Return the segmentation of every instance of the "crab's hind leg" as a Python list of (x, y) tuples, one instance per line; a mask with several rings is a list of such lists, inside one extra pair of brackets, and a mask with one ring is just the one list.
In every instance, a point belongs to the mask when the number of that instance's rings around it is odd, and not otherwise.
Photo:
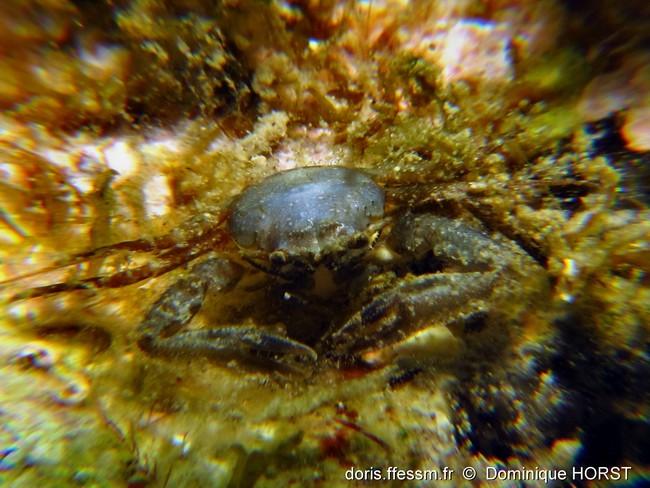
[(181, 331), (190, 321), (202, 306), (207, 290), (225, 291), (235, 286), (241, 276), (242, 270), (238, 265), (226, 259), (218, 258), (211, 258), (195, 266), (191, 271), (191, 278), (180, 279), (168, 288), (154, 304), (138, 328), (138, 344), (141, 349), (153, 355), (184, 357), (200, 356), (218, 359), (234, 355), (250, 355), (256, 352), (263, 352), (275, 355), (292, 355), (315, 359), (315, 352), (310, 348), (296, 341), (251, 327), (237, 326), (208, 329)]

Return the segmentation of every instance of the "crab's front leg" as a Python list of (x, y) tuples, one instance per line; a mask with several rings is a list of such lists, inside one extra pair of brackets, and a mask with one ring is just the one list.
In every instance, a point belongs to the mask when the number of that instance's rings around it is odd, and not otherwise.
[(154, 304), (138, 328), (138, 344), (141, 349), (152, 355), (186, 357), (199, 356), (220, 359), (234, 355), (248, 355), (257, 352), (265, 352), (274, 355), (287, 355), (304, 356), (315, 360), (315, 352), (310, 348), (293, 340), (251, 327), (238, 326), (182, 331), (201, 307), (208, 290), (225, 291), (236, 285), (242, 274), (241, 267), (227, 259), (217, 258), (210, 258), (191, 269), (189, 278), (180, 279), (169, 287)]
[(429, 260), (438, 271), (418, 275), (409, 273), (393, 287), (379, 294), (353, 316), (332, 336), (337, 349), (347, 351), (359, 351), (372, 348), (373, 352), (362, 356), (375, 362), (384, 362), (394, 355), (404, 341), (417, 337), (416, 332), (464, 320), (480, 312), (489, 311), (496, 289), (518, 274), (512, 271), (518, 268), (526, 259), (505, 243), (498, 243), (482, 233), (459, 221), (427, 214), (423, 215), (406, 215), (398, 221), (389, 237), (389, 242), (396, 252), (405, 259), (413, 263)]

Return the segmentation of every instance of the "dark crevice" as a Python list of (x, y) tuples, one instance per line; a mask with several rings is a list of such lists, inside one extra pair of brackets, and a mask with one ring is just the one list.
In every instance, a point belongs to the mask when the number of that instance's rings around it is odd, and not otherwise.
[(626, 418), (620, 406), (627, 400), (637, 399), (650, 393), (650, 363), (645, 355), (632, 355), (625, 351), (614, 353), (603, 351), (593, 339), (588, 326), (576, 314), (557, 322), (560, 335), (557, 341), (557, 350), (552, 359), (552, 367), (562, 386), (572, 391), (574, 395), (573, 402), (581, 407), (576, 420), (583, 432), (582, 439), (583, 446), (576, 464), (583, 466), (612, 466), (627, 462), (646, 464), (650, 461), (650, 452), (647, 448), (650, 429), (650, 421), (633, 418)]

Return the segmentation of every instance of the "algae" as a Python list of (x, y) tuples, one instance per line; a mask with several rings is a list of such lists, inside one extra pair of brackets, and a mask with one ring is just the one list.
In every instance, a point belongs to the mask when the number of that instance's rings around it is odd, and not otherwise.
[[(74, 484), (96, 486), (274, 486), (287, 484), (349, 486), (344, 474), (349, 467), (394, 466), (417, 469), (537, 465), (564, 467), (602, 462), (632, 465), (636, 477), (648, 476), (648, 459), (641, 453), (648, 430), (649, 224), (647, 187), (639, 183), (647, 156), (619, 141), (621, 112), (608, 115), (607, 148), (578, 107), (590, 82), (643, 51), (648, 17), (606, 0), (588, 15), (556, 2), (456, 2), (233, 2), (173, 1), (77, 2), (4, 2), (0, 17), (18, 21), (0, 32), (0, 46), (10, 54), (0, 61), (0, 154), (0, 216), (1, 374), (11, 388), (0, 396), (3, 419), (0, 480), (18, 486)], [(542, 271), (507, 288), (497, 314), (449, 327), (433, 338), (425, 358), (407, 358), (376, 369), (339, 368), (325, 360), (301, 376), (255, 367), (238, 360), (215, 364), (199, 358), (154, 359), (137, 349), (135, 330), (148, 308), (197, 256), (213, 251), (237, 255), (221, 226), (229, 202), (247, 186), (276, 171), (311, 164), (363, 167), (387, 189), (393, 208), (437, 211), (463, 220), (502, 241), (514, 242)], [(301, 314), (286, 304), (279, 314), (264, 275), (251, 273), (248, 289), (211, 298), (193, 327), (218, 325), (228, 320), (286, 331), (281, 321)], [(458, 21), (477, 35), (506, 36), (503, 71), (513, 76), (448, 80), (440, 53)], [(451, 360), (441, 360), (451, 335), (464, 345)], [(377, 289), (394, 283), (398, 275), (378, 278)], [(629, 436), (608, 450), (609, 437)], [(470, 48), (464, 63), (479, 62)]]

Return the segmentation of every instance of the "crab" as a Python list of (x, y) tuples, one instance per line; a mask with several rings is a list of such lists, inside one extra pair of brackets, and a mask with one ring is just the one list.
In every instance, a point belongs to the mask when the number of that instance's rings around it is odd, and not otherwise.
[[(429, 205), (410, 205), (407, 211), (386, 201), (386, 192), (366, 172), (356, 169), (332, 166), (299, 168), (277, 173), (249, 187), (232, 202), (223, 218), (211, 224), (205, 222), (213, 216), (200, 216), (187, 224), (180, 239), (177, 234), (150, 241), (131, 241), (95, 251), (78, 259), (89, 259), (120, 249), (154, 252), (158, 257), (144, 266), (29, 291), (31, 296), (53, 293), (76, 288), (122, 286), (164, 273), (186, 262), (194, 262), (185, 276), (172, 283), (151, 306), (136, 330), (138, 347), (148, 355), (166, 357), (246, 358), (276, 365), (316, 363), (320, 358), (333, 359), (339, 364), (352, 360), (380, 366), (403, 353), (430, 331), (448, 328), (494, 310), (515, 294), (521, 277), (541, 273), (541, 267), (514, 243), (502, 237), (496, 238), (452, 215), (440, 215)], [(194, 316), (202, 309), (207, 298), (214, 299), (242, 286), (249, 271), (263, 274), (268, 306), (259, 315), (270, 314), (285, 320), (283, 330), (272, 329), (257, 323), (198, 328), (189, 326)], [(233, 240), (235, 252), (226, 251)]]
[(150, 354), (179, 356), (196, 355), (212, 357), (265, 354), (278, 362), (290, 357), (313, 362), (320, 356), (339, 357), (354, 356), (370, 363), (384, 363), (407, 343), (428, 328), (446, 326), (489, 311), (497, 287), (502, 286), (523, 270), (530, 271), (536, 266), (516, 246), (504, 241), (499, 242), (460, 220), (429, 213), (385, 212), (385, 191), (362, 171), (343, 167), (307, 167), (278, 173), (249, 188), (230, 205), (228, 224), (230, 234), (239, 248), (243, 261), (271, 276), (274, 287), (281, 287), (285, 299), (298, 294), (300, 304), (319, 300), (344, 312), (330, 314), (329, 325), (310, 344), (255, 326), (236, 326), (183, 330), (203, 304), (206, 294), (227, 292), (238, 284), (244, 271), (242, 264), (224, 257), (211, 257), (194, 266), (189, 276), (172, 284), (153, 305), (138, 328), (139, 347)]

